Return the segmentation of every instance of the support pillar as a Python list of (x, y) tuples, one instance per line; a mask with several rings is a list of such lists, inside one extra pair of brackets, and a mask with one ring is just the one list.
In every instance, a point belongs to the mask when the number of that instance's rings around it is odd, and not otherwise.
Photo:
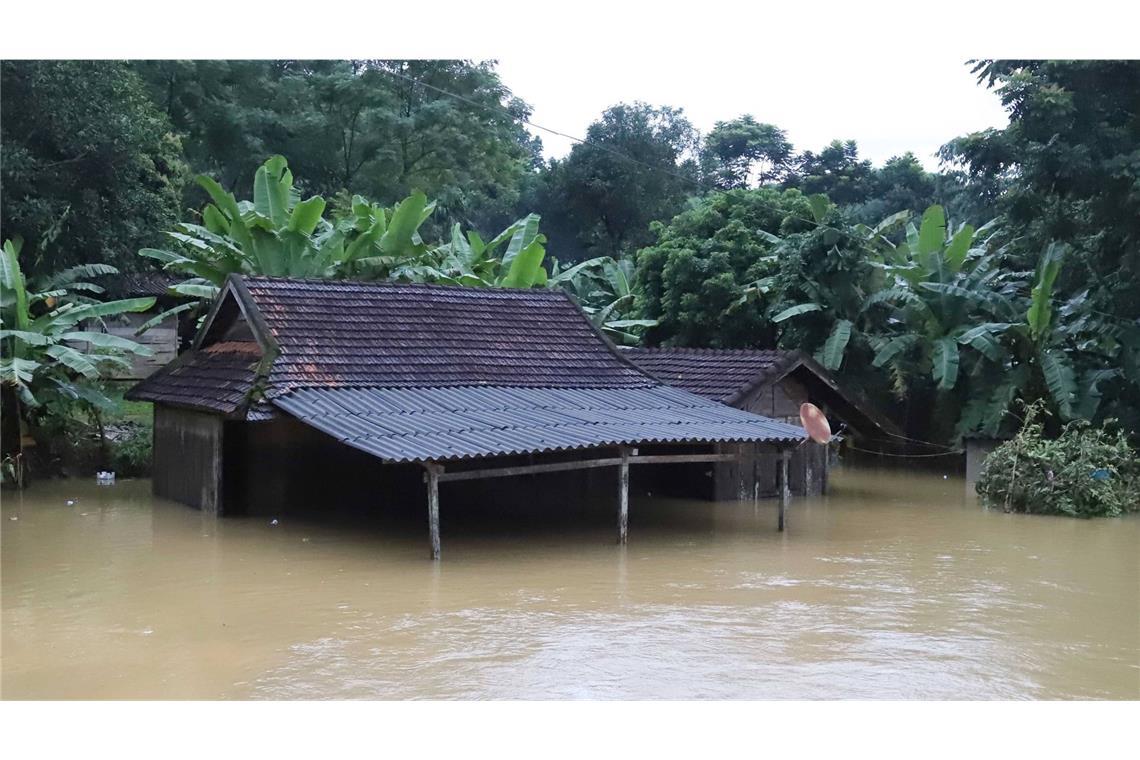
[(780, 492), (778, 518), (778, 530), (782, 533), (785, 529), (785, 515), (787, 506), (790, 500), (789, 463), (791, 456), (791, 452), (788, 448), (780, 451)]
[(627, 543), (628, 523), (628, 501), (629, 479), (629, 450), (622, 448), (621, 453), (621, 462), (619, 466), (619, 497), (618, 542), (623, 545)]
[(753, 502), (754, 508), (758, 507), (759, 503), (760, 479), (760, 466), (759, 464), (760, 458), (758, 454), (754, 449), (752, 459)]
[(438, 486), (439, 482), (439, 476), (443, 468), (433, 463), (424, 464), (426, 470), (424, 478), (427, 486), (428, 517), (430, 537), (430, 555), (432, 560), (438, 560), (440, 556), (439, 500)]

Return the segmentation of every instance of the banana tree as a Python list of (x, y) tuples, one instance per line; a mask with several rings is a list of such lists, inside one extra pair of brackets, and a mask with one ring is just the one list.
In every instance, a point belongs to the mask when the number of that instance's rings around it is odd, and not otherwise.
[(2, 454), (6, 472), (22, 483), (21, 428), (30, 411), (40, 406), (45, 395), (56, 394), (89, 406), (107, 406), (111, 403), (94, 384), (111, 368), (130, 368), (124, 354), (151, 355), (151, 350), (131, 340), (88, 328), (102, 324), (104, 319), (130, 312), (143, 312), (154, 305), (155, 298), (138, 298), (101, 302), (71, 292), (70, 287), (87, 285), (89, 293), (94, 286), (79, 280), (84, 275), (118, 273), (113, 267), (77, 268), (31, 283), (48, 289), (30, 289), (18, 262), (22, 239), (4, 241), (0, 265), (0, 384), (3, 394), (4, 439)]
[(773, 304), (772, 322), (791, 327), (790, 338), (801, 346), (805, 340), (817, 348), (815, 359), (829, 369), (840, 370), (853, 344), (866, 345), (872, 331), (871, 314), (867, 309), (868, 301), (884, 286), (885, 278), (881, 270), (882, 258), (877, 247), (889, 241), (888, 236), (910, 216), (908, 211), (889, 216), (874, 227), (855, 225), (842, 231), (824, 222), (830, 218), (830, 205), (824, 196), (811, 196), (812, 212), (820, 227), (808, 234), (797, 234), (786, 240), (762, 232), (776, 247), (773, 259), (779, 263), (779, 273), (758, 281), (751, 287), (759, 293), (774, 292), (785, 294), (785, 298)]
[[(286, 277), (384, 279), (393, 271), (416, 264), (429, 250), (417, 232), (436, 207), (421, 193), (414, 193), (391, 209), (370, 203), (358, 195), (352, 198), (351, 207), (332, 221), (324, 218), (327, 203), (320, 195), (301, 200), (285, 158), (274, 155), (255, 171), (253, 201), (238, 201), (207, 174), (195, 179), (212, 199), (201, 212), (201, 223), (179, 223), (167, 234), (176, 245), (168, 249), (143, 248), (139, 254), (159, 262), (164, 270), (186, 274), (188, 279), (171, 287), (172, 293), (206, 301), (216, 296), (228, 275), (234, 273)], [(201, 302), (180, 305), (142, 326), (143, 330), (178, 312), (201, 308)]]
[(951, 229), (940, 206), (932, 206), (925, 211), (920, 227), (907, 223), (905, 240), (896, 245), (886, 244), (882, 262), (874, 263), (888, 275), (885, 287), (868, 297), (863, 306), (864, 311), (886, 310), (886, 329), (874, 337), (875, 356), (873, 366), (889, 368), (898, 379), (928, 374), (938, 390), (949, 391), (958, 384), (963, 356), (959, 347), (968, 346), (993, 361), (1001, 351), (995, 340), (972, 329), (980, 323), (995, 323), (1011, 320), (1016, 313), (1015, 297), (1018, 278), (1004, 275), (997, 263), (1000, 253), (990, 250), (994, 226), (992, 222), (977, 230), (966, 223)]
[[(962, 343), (986, 347), (985, 355), (992, 362), (979, 367), (979, 374), (985, 378), (990, 392), (971, 401), (964, 410), (959, 431), (996, 434), (1006, 418), (1006, 412), (1018, 398), (1027, 403), (1044, 400), (1063, 422), (1076, 418), (1090, 419), (1096, 414), (1101, 397), (1100, 384), (1121, 374), (1113, 349), (1116, 328), (1090, 309), (1087, 302), (1087, 292), (1079, 293), (1061, 304), (1056, 303), (1055, 285), (1067, 249), (1063, 244), (1051, 243), (1043, 253), (1036, 269), (1027, 305), (1020, 319), (998, 322), (983, 322), (961, 335)], [(1088, 365), (1082, 373), (1077, 370), (1076, 356), (1082, 356)]]
[(641, 329), (658, 325), (658, 320), (632, 318), (624, 316), (634, 308), (635, 296), (632, 287), (635, 266), (633, 260), (625, 259), (619, 261), (607, 256), (593, 258), (561, 269), (556, 261), (552, 268), (553, 272), (547, 284), (551, 287), (561, 287), (574, 295), (582, 308), (597, 328), (617, 343), (635, 346), (641, 342)]
[(428, 265), (397, 270), (394, 274), (396, 279), (401, 279), (480, 287), (502, 287), (525, 288), (546, 286), (548, 275), (544, 265), (546, 237), (539, 232), (540, 216), (531, 214), (513, 223), (489, 241), (484, 242), (477, 232), (471, 231), (464, 234), (457, 223), (453, 228), (449, 241), (431, 249), (427, 257)]

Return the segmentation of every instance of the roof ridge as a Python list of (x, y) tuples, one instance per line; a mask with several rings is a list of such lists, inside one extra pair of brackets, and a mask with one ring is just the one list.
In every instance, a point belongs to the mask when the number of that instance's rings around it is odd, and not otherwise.
[(274, 276), (237, 274), (237, 278), (247, 282), (291, 283), (310, 285), (339, 286), (355, 286), (363, 288), (371, 288), (414, 289), (418, 288), (478, 294), (483, 293), (487, 294), (504, 293), (516, 295), (540, 295), (546, 297), (560, 297), (565, 291), (561, 288), (527, 288), (498, 286), (484, 287), (435, 283), (402, 282), (387, 280), (370, 281), (346, 279), (283, 277)]

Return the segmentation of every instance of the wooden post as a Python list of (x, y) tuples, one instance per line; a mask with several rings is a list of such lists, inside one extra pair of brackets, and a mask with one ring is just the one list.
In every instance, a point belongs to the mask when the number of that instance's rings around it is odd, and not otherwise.
[(431, 560), (438, 560), (440, 556), (439, 500), (438, 486), (440, 473), (443, 468), (433, 463), (424, 464), (426, 470), (424, 478), (427, 485), (428, 514), (431, 550)]
[(621, 451), (621, 462), (619, 466), (619, 516), (618, 523), (619, 537), (618, 542), (623, 545), (627, 543), (628, 523), (628, 501), (629, 479), (629, 450), (624, 448)]
[(753, 498), (754, 507), (758, 507), (759, 501), (759, 477), (760, 469), (759, 465), (760, 457), (754, 446), (752, 461)]
[(780, 493), (778, 517), (778, 530), (782, 533), (785, 529), (785, 513), (790, 497), (789, 470), (789, 461), (792, 453), (787, 448), (780, 451)]

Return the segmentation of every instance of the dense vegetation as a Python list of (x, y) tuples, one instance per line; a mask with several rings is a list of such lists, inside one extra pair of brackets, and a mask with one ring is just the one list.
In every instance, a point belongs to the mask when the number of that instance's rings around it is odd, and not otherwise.
[(1028, 409), (1023, 426), (1014, 438), (998, 447), (986, 460), (975, 488), (990, 505), (1014, 512), (1065, 515), (1073, 517), (1113, 517), (1140, 510), (1140, 459), (1122, 431), (1091, 427), (1087, 421), (1079, 420), (1066, 425), (1059, 436), (1045, 436), (1039, 407)]
[(522, 125), (530, 107), (511, 93), (490, 64), (459, 61), (264, 61), (2, 62), (2, 72), (2, 237), (27, 240), (19, 262), (31, 278), (45, 278), (79, 264), (110, 264), (129, 271), (159, 266), (185, 277), (178, 292), (206, 299), (230, 272), (567, 288), (615, 339), (665, 345), (804, 348), (887, 409), (917, 438), (951, 441), (965, 433), (1011, 434), (1015, 403), (1041, 400), (1052, 411), (1045, 428), (1054, 435), (1067, 420), (1117, 418), (1131, 437), (1140, 429), (1140, 300), (1135, 294), (1140, 228), (1140, 66), (1135, 62), (986, 61), (975, 65), (980, 85), (994, 89), (1009, 112), (1009, 126), (955, 138), (941, 150), (942, 171), (930, 173), (909, 153), (873, 167), (847, 139), (800, 151), (780, 128), (747, 115), (726, 119), (701, 136), (678, 108), (634, 102), (608, 108), (565, 158), (543, 162), (540, 143)]

